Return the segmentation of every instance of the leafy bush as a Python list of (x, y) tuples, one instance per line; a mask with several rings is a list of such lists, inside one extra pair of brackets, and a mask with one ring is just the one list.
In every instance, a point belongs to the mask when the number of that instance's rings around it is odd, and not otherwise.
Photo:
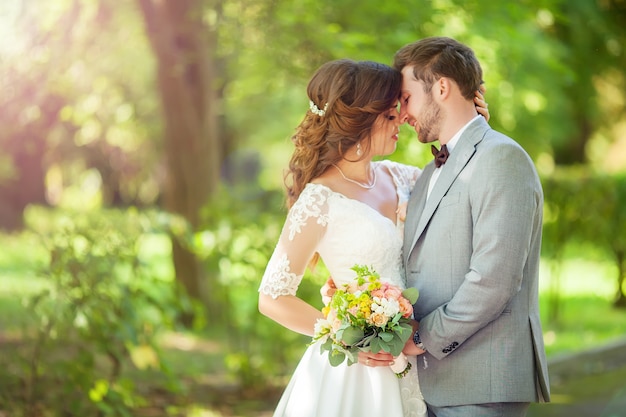
[(87, 212), (56, 212), (32, 207), (28, 213), (27, 222), (31, 230), (38, 235), (49, 252), (49, 265), (43, 273), (47, 280), (45, 288), (30, 299), (27, 307), (37, 323), (36, 330), (25, 334), (29, 348), (20, 354), (21, 369), (14, 377), (24, 389), (18, 388), (9, 407), (26, 415), (39, 415), (38, 410), (59, 410), (65, 415), (95, 416), (110, 415), (132, 415), (131, 410), (146, 403), (133, 380), (125, 371), (131, 368), (142, 370), (157, 369), (166, 379), (170, 372), (161, 360), (154, 338), (160, 330), (172, 327), (180, 306), (170, 270), (162, 271), (144, 262), (147, 254), (169, 241), (157, 225), (162, 218), (156, 213), (141, 213), (135, 210)]

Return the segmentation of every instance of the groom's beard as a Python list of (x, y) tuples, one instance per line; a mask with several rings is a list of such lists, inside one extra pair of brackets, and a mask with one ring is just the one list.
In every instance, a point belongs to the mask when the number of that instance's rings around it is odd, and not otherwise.
[(439, 138), (441, 126), (441, 108), (433, 99), (432, 95), (429, 95), (427, 103), (422, 107), (423, 111), (420, 115), (418, 121), (419, 128), (418, 139), (421, 143), (430, 143), (438, 140)]

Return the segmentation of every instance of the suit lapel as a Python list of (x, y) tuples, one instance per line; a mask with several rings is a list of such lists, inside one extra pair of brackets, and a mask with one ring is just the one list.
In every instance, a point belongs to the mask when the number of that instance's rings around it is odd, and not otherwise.
[(404, 254), (408, 255), (410, 249), (414, 246), (415, 242), (411, 240), (417, 235), (416, 230), (423, 211), (426, 200), (429, 182), (435, 167), (433, 162), (427, 164), (424, 169), (413, 188), (407, 208), (407, 213), (404, 234)]
[[(427, 201), (427, 191), (430, 179), (434, 170), (434, 163), (428, 164), (424, 170), (425, 183), (417, 182), (416, 187), (421, 183), (423, 189), (410, 199), (419, 201), (409, 203), (408, 211), (417, 208), (412, 221), (417, 223), (414, 229), (405, 230), (405, 249), (404, 254), (407, 259), (435, 212), (441, 201), (460, 173), (475, 153), (477, 144), (482, 140), (490, 125), (481, 117), (477, 122), (471, 124), (462, 135), (446, 163), (441, 169), (443, 169)], [(406, 242), (412, 242), (407, 247)], [(414, 232), (407, 235), (407, 231)]]

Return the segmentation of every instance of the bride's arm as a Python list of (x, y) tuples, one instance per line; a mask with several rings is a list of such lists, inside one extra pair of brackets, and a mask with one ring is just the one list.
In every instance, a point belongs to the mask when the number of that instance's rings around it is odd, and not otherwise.
[(303, 277), (309, 259), (313, 255), (319, 233), (311, 233), (314, 228), (318, 229), (319, 225), (315, 224), (310, 226), (305, 226), (289, 240), (289, 230), (284, 230), (264, 274), (259, 290), (258, 309), (264, 315), (289, 329), (305, 335), (313, 336), (314, 328), (317, 318), (323, 318), (323, 314), (319, 310), (296, 296), (297, 289)]
[(265, 271), (259, 290), (258, 308), (262, 314), (289, 329), (305, 335), (313, 336), (316, 322), (323, 317), (322, 312), (296, 296), (297, 290), (309, 262), (317, 250), (318, 245), (326, 231), (328, 208), (326, 202), (327, 195), (320, 191), (305, 190), (302, 195), (290, 210), (277, 245)]
[(314, 326), (317, 320), (323, 318), (322, 312), (295, 296), (288, 295), (279, 297), (275, 299), (269, 295), (259, 294), (259, 310), (262, 314), (291, 330), (309, 336), (313, 336), (314, 330)]

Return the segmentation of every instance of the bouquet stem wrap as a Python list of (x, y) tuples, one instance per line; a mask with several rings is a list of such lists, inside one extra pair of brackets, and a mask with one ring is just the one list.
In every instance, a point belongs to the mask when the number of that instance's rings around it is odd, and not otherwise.
[(397, 357), (395, 358), (394, 362), (395, 363), (390, 366), (393, 371), (398, 374), (403, 372), (407, 367), (409, 363), (408, 359), (404, 353), (402, 353)]

